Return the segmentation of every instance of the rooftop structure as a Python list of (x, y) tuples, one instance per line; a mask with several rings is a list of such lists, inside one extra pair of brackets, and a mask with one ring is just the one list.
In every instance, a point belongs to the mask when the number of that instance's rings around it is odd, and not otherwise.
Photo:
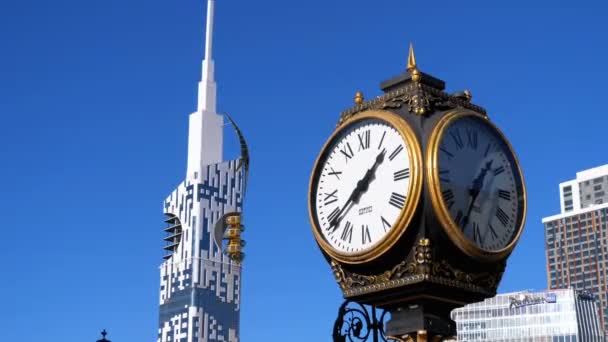
[(571, 289), (561, 289), (536, 292), (528, 291), (501, 294), (478, 303), (471, 304), (453, 311), (451, 315), (457, 326), (458, 341), (475, 341), (498, 342), (525, 341), (573, 342), (575, 341), (604, 342), (595, 299), (589, 294)]

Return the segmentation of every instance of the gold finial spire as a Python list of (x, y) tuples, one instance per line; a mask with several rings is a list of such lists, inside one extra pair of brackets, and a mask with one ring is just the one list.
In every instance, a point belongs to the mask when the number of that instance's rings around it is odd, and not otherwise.
[(355, 96), (354, 100), (355, 104), (359, 105), (363, 103), (364, 101), (364, 96), (362, 92), (361, 91), (357, 91), (355, 95)]
[(414, 51), (413, 45), (414, 44), (410, 43), (410, 47), (409, 52), (407, 67), (407, 71), (411, 71), (410, 72), (417, 69), (416, 61)]

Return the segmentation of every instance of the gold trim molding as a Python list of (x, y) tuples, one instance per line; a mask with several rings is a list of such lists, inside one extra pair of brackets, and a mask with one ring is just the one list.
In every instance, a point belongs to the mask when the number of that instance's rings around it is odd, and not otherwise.
[[(395, 245), (407, 229), (416, 211), (422, 191), (423, 171), (422, 152), (416, 135), (408, 123), (398, 115), (387, 111), (373, 110), (361, 114), (346, 121), (335, 130), (323, 147), (314, 165), (310, 180), (308, 197), (309, 217), (315, 238), (322, 250), (333, 259), (348, 264), (361, 264), (369, 262), (383, 255)], [(327, 242), (320, 230), (317, 219), (314, 215), (314, 195), (317, 185), (315, 181), (318, 170), (322, 165), (325, 152), (342, 130), (346, 129), (352, 124), (367, 119), (375, 119), (385, 122), (397, 130), (408, 147), (407, 150), (410, 163), (410, 181), (405, 205), (391, 229), (384, 238), (375, 245), (366, 250), (356, 253), (345, 253), (335, 249)]]
[[(429, 188), (429, 193), (434, 211), (440, 224), (452, 242), (461, 250), (469, 256), (485, 262), (502, 260), (511, 253), (518, 241), (521, 235), (525, 225), (527, 210), (527, 195), (524, 177), (521, 168), (520, 164), (512, 147), (508, 140), (504, 135), (488, 118), (477, 113), (465, 110), (455, 110), (448, 113), (443, 117), (438, 122), (431, 133), (426, 153), (426, 177)], [(443, 199), (441, 186), (439, 178), (439, 154), (440, 144), (446, 130), (450, 125), (460, 119), (471, 117), (476, 118), (491, 129), (495, 131), (504, 142), (512, 156), (521, 182), (523, 202), (522, 207), (521, 221), (513, 238), (506, 247), (496, 250), (486, 250), (479, 247), (468, 239), (454, 221)]]
[(445, 92), (422, 83), (416, 82), (412, 82), (403, 87), (396, 89), (369, 101), (358, 103), (353, 107), (342, 112), (338, 126), (344, 122), (357, 114), (368, 110), (383, 109), (397, 109), (406, 105), (409, 112), (415, 115), (423, 115), (429, 113), (434, 109), (444, 110), (453, 109), (457, 107), (465, 108), (481, 114), (487, 116), (485, 109), (458, 97), (452, 96)]
[(491, 293), (488, 289), (495, 290), (501, 277), (502, 272), (492, 273), (487, 272), (479, 273), (469, 273), (454, 267), (446, 260), (433, 260), (433, 252), (430, 240), (425, 238), (419, 240), (415, 247), (410, 260), (400, 262), (391, 269), (376, 275), (362, 275), (345, 270), (340, 263), (332, 260), (330, 264), (335, 277), (346, 298), (426, 281), (453, 287), (461, 288), (482, 293)]

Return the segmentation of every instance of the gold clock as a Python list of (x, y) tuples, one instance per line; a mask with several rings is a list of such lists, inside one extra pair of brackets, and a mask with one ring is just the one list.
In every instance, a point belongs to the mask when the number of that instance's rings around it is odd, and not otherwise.
[(518, 240), (524, 225), (526, 214), (526, 190), (519, 162), (510, 144), (503, 134), (485, 116), (466, 110), (455, 110), (441, 118), (431, 133), (427, 151), (426, 170), (432, 204), (438, 220), (451, 240), (466, 254), (483, 261), (491, 261), (503, 258), (511, 252)]
[(420, 147), (412, 129), (401, 117), (386, 111), (374, 110), (358, 114), (339, 126), (324, 145), (312, 171), (309, 192), (309, 213), (315, 238), (320, 246), (330, 257), (343, 263), (360, 264), (371, 261), (381, 256), (395, 244), (403, 234), (412, 218), (419, 200), (422, 184), (422, 162)]

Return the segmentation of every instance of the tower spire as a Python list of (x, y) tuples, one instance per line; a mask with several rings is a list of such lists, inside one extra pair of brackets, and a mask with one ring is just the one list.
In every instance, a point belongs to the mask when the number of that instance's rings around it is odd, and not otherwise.
[(190, 116), (188, 151), (188, 169), (187, 174), (191, 176), (195, 176), (200, 173), (201, 166), (219, 163), (223, 161), (223, 117), (217, 114), (216, 104), (217, 98), (217, 88), (214, 75), (214, 62), (212, 53), (214, 20), (214, 14), (215, 0), (207, 0), (207, 13), (205, 51), (205, 55), (202, 62), (202, 71), (201, 80), (198, 86), (198, 96), (197, 111)]
[(199, 112), (206, 111), (216, 113), (216, 84), (214, 76), (214, 63), (212, 54), (213, 48), (214, 9), (215, 0), (208, 0), (207, 11), (206, 33), (205, 48), (205, 56), (202, 65), (202, 77), (199, 83), (198, 110)]
[(206, 27), (206, 39), (205, 58), (212, 61), (213, 32), (214, 7), (214, 0), (208, 0), (207, 18)]

